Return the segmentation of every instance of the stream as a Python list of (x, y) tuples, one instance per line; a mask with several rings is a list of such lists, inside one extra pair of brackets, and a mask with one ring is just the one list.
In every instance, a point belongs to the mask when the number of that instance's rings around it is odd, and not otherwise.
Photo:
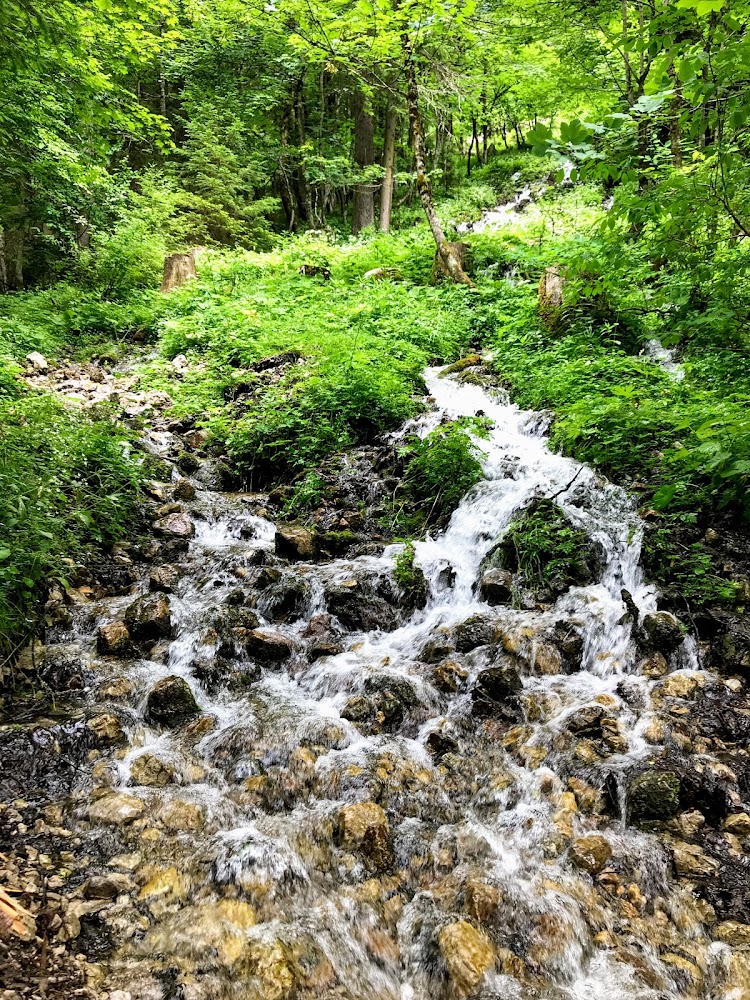
[[(481, 441), (485, 479), (464, 498), (445, 530), (415, 545), (415, 561), (426, 581), (427, 603), (414, 611), (401, 609), (392, 571), (401, 545), (326, 562), (284, 558), (262, 497), (209, 490), (199, 468), (186, 480), (172, 473), (188, 500), (164, 507), (161, 534), (191, 536), (166, 565), (126, 593), (80, 604), (59, 643), (76, 646), (97, 675), (99, 710), (114, 731), (111, 748), (94, 763), (94, 790), (78, 803), (75, 824), (117, 890), (79, 906), (79, 918), (94, 916), (106, 939), (99, 962), (102, 994), (114, 1000), (282, 1000), (289, 997), (406, 1000), (481, 996), (485, 1000), (651, 1000), (710, 995), (728, 969), (730, 947), (709, 938), (705, 903), (684, 880), (676, 880), (664, 839), (624, 822), (627, 781), (666, 740), (653, 695), (664, 678), (636, 642), (635, 625), (657, 609), (657, 594), (640, 569), (642, 525), (629, 496), (587, 468), (549, 450), (544, 415), (522, 411), (497, 390), (430, 368), (424, 374), (430, 405), (407, 429), (423, 436), (445, 419), (481, 414), (490, 421), (489, 438)], [(512, 598), (490, 605), (477, 589), (485, 558), (516, 513), (537, 497), (553, 498), (573, 524), (586, 530), (601, 556), (596, 580), (542, 602)], [(150, 651), (101, 646), (141, 593), (145, 597)], [(694, 643), (689, 637), (667, 656), (672, 685), (704, 686)], [(169, 431), (152, 431), (148, 447), (172, 463), (183, 446)], [(200, 709), (174, 707), (185, 698), (188, 684)]]

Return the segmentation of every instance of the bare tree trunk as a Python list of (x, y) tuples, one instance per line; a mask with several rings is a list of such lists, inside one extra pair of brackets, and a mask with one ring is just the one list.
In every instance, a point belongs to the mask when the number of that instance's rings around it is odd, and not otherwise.
[(674, 93), (671, 103), (669, 123), (670, 142), (673, 166), (679, 169), (682, 165), (682, 156), (680, 116), (683, 104), (681, 83), (678, 77), (673, 62), (669, 69), (669, 74), (673, 81)]
[(297, 203), (295, 193), (291, 183), (289, 160), (287, 151), (289, 144), (289, 117), (287, 112), (285, 111), (281, 127), (281, 154), (279, 158), (279, 176), (280, 180), (279, 187), (282, 203), (287, 219), (288, 228), (291, 233), (297, 230)]
[(8, 289), (8, 280), (6, 259), (5, 252), (5, 234), (4, 229), (0, 226), (0, 293), (5, 293)]
[[(297, 131), (297, 139), (301, 157), (306, 138), (306, 131), (304, 97), (304, 70), (296, 82), (294, 101), (294, 114)], [(304, 207), (305, 218), (309, 225), (315, 225), (316, 220), (314, 216), (310, 186), (305, 175), (304, 164), (300, 158), (297, 174), (300, 199)]]
[(165, 258), (163, 279), (161, 291), (166, 293), (184, 284), (189, 280), (197, 277), (196, 264), (196, 249), (186, 253), (176, 253)]
[(467, 161), (467, 178), (471, 178), (471, 169), (472, 149), (474, 145), (476, 145), (477, 157), (478, 162), (481, 162), (480, 157), (480, 149), (477, 128), (477, 122), (476, 118), (472, 118), (472, 134), (469, 145)]
[(390, 231), (394, 186), (397, 120), (397, 112), (395, 107), (390, 101), (386, 113), (383, 154), (384, 178), (381, 193), (380, 216), (380, 230), (386, 234)]
[(464, 270), (446, 238), (435, 209), (430, 182), (427, 173), (424, 128), (419, 109), (419, 92), (411, 45), (408, 34), (404, 33), (402, 37), (402, 46), (404, 55), (407, 80), (407, 102), (412, 138), (417, 180), (417, 190), (444, 268), (453, 281), (473, 287), (473, 283)]
[[(359, 92), (355, 95), (354, 110), (354, 160), (360, 169), (374, 165), (374, 120), (367, 105), (365, 95)], [(355, 185), (352, 215), (352, 233), (357, 234), (367, 227), (374, 225), (375, 218), (374, 201), (374, 188), (370, 181)]]

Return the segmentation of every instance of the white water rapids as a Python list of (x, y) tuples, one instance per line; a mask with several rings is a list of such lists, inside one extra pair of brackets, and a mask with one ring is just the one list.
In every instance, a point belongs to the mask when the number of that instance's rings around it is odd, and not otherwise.
[[(200, 807), (203, 826), (142, 848), (157, 871), (173, 865), (191, 884), (186, 898), (153, 911), (137, 933), (125, 933), (107, 975), (135, 999), (152, 996), (153, 968), (180, 970), (184, 998), (343, 997), (352, 1000), (420, 1000), (468, 993), (449, 982), (436, 945), (441, 927), (464, 919), (467, 880), (491, 887), (498, 906), (484, 928), (502, 957), (481, 981), (481, 996), (498, 1000), (655, 1000), (684, 994), (635, 921), (627, 948), (599, 949), (593, 937), (614, 928), (615, 917), (598, 902), (589, 877), (569, 864), (566, 822), (574, 834), (597, 832), (607, 837), (616, 858), (627, 858), (656, 897), (669, 897), (667, 865), (658, 841), (613, 819), (590, 822), (571, 807), (557, 764), (567, 758), (561, 735), (570, 715), (586, 705), (603, 704), (617, 719), (627, 750), (607, 757), (606, 770), (615, 774), (650, 749), (642, 736), (651, 719), (648, 678), (639, 676), (621, 591), (626, 588), (642, 613), (656, 609), (656, 594), (639, 569), (642, 528), (630, 498), (588, 468), (549, 450), (542, 416), (522, 411), (503, 397), (430, 369), (424, 375), (432, 407), (409, 428), (423, 435), (443, 420), (482, 414), (492, 423), (489, 438), (481, 441), (485, 479), (464, 498), (445, 531), (416, 544), (416, 561), (428, 580), (428, 605), (395, 631), (347, 634), (342, 652), (309, 662), (296, 654), (287, 665), (266, 670), (245, 694), (201, 687), (194, 668), (217, 654), (210, 630), (212, 617), (258, 561), (258, 552), (273, 553), (274, 525), (247, 512), (243, 498), (200, 492), (202, 515), (187, 561), (190, 567), (171, 600), (174, 636), (164, 657), (138, 661), (128, 670), (142, 698), (129, 725), (130, 749), (117, 763), (116, 786), (146, 800), (153, 816), (173, 799)], [(548, 609), (489, 608), (476, 593), (481, 561), (516, 513), (533, 497), (548, 497), (604, 548), (607, 563), (597, 583), (571, 589)], [(472, 718), (470, 689), (478, 672), (492, 662), (485, 646), (461, 658), (468, 676), (462, 690), (448, 695), (436, 689), (420, 651), (474, 614), (496, 614), (524, 657), (523, 700), (543, 707), (527, 720), (521, 756)], [(200, 921), (197, 909), (227, 895), (252, 899), (258, 921), (236, 933), (260, 946), (271, 965), (314, 966), (322, 986), (286, 993), (267, 985), (281, 971), (241, 977)], [(306, 596), (298, 620), (267, 626), (303, 648), (302, 634), (313, 616), (325, 610), (326, 589), (355, 579), (389, 577), (400, 546), (391, 546), (383, 555), (292, 565)], [(375, 880), (366, 864), (332, 844), (335, 818), (343, 805), (378, 797), (388, 816), (393, 853), (392, 873)], [(215, 727), (189, 744), (183, 734), (150, 727), (141, 721), (147, 692), (155, 681), (175, 673), (189, 681), (204, 713), (215, 718)], [(402, 725), (367, 736), (339, 713), (374, 674), (409, 681), (419, 705)], [(538, 636), (562, 620), (578, 628), (583, 638), (580, 670), (549, 674), (537, 664)], [(133, 786), (130, 767), (144, 753), (156, 755), (182, 777), (161, 788)], [(458, 778), (428, 751), (427, 740), (438, 732), (453, 738)], [(111, 621), (133, 596), (109, 602), (96, 623)], [(683, 665), (695, 668), (694, 654), (688, 646)], [(264, 781), (275, 793), (255, 794)]]

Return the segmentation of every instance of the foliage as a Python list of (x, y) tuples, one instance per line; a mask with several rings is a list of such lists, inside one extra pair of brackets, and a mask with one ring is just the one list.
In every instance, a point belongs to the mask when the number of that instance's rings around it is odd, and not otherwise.
[(46, 585), (66, 578), (62, 558), (72, 554), (80, 561), (92, 548), (121, 538), (137, 519), (139, 488), (142, 476), (127, 433), (110, 419), (92, 419), (67, 410), (49, 396), (0, 397), (0, 601), (0, 655), (4, 657), (27, 639), (35, 625), (39, 596)]
[(506, 568), (521, 572), (529, 586), (543, 586), (562, 592), (572, 585), (589, 582), (591, 575), (591, 544), (585, 531), (573, 525), (553, 501), (542, 498), (533, 501), (511, 521), (504, 533), (498, 551)]
[(308, 472), (301, 481), (295, 484), (293, 491), (285, 503), (284, 510), (286, 516), (297, 516), (313, 509), (318, 506), (324, 495), (325, 489), (325, 482), (317, 472)]
[(413, 541), (407, 541), (397, 556), (394, 566), (394, 577), (407, 603), (423, 603), (425, 596), (425, 581), (423, 573), (415, 564), (415, 549)]
[(482, 418), (462, 418), (439, 426), (422, 438), (412, 438), (401, 450), (401, 456), (406, 460), (400, 488), (404, 503), (408, 505), (407, 520), (420, 528), (437, 524), (444, 524), (468, 491), (484, 478), (481, 461), (483, 454), (476, 439), (488, 436), (487, 424)]

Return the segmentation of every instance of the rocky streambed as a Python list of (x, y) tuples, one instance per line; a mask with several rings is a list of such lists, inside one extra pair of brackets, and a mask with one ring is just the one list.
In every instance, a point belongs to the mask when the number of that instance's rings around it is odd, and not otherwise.
[[(747, 742), (750, 714), (744, 680), (708, 667), (686, 629), (664, 610), (639, 568), (641, 525), (627, 494), (547, 447), (543, 418), (517, 410), (475, 370), (445, 377), (428, 370), (429, 407), (410, 429), (422, 436), (442, 420), (481, 414), (491, 422), (483, 463), (486, 478), (464, 499), (445, 530), (415, 545), (415, 576), (425, 584), (402, 592), (393, 571), (400, 548), (377, 536), (377, 514), (391, 486), (372, 448), (353, 453), (341, 464), (337, 503), (321, 533), (280, 522), (273, 497), (226, 492), (221, 463), (205, 455), (205, 435), (155, 417), (144, 442), (161, 464), (162, 478), (150, 484), (152, 535), (143, 544), (118, 546), (106, 566), (71, 566), (69, 589), (50, 593), (46, 642), (26, 651), (57, 698), (48, 714), (1, 728), (0, 884), (29, 914), (24, 931), (0, 935), (3, 998), (74, 995), (113, 1000), (217, 1000), (497, 998), (611, 1000), (693, 997), (740, 1000), (750, 995), (750, 826)], [(529, 586), (507, 545), (509, 524), (549, 504), (588, 545), (574, 577), (545, 588)]]

